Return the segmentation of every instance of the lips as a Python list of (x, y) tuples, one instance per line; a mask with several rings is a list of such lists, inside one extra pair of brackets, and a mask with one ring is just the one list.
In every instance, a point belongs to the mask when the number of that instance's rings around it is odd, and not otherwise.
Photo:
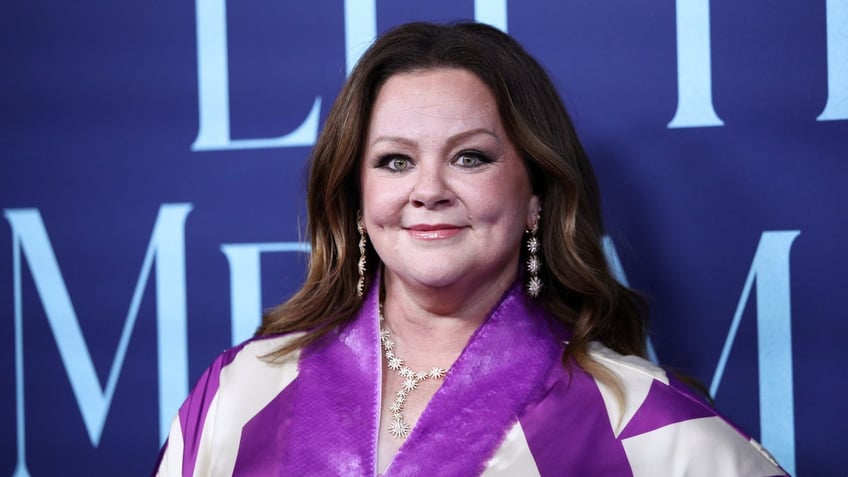
[(464, 227), (448, 224), (417, 224), (406, 228), (413, 238), (421, 240), (438, 240), (450, 238), (460, 233)]

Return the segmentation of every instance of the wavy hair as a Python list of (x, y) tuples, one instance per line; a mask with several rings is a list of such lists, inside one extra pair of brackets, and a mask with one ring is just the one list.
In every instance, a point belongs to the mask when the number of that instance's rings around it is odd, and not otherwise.
[[(571, 358), (582, 368), (608, 383), (616, 380), (589, 356), (589, 343), (595, 340), (622, 354), (645, 356), (646, 314), (644, 302), (637, 294), (618, 283), (612, 275), (601, 245), (603, 230), (599, 192), (594, 172), (559, 95), (544, 69), (510, 36), (490, 26), (476, 23), (435, 24), (409, 23), (386, 32), (365, 52), (346, 82), (332, 108), (310, 159), (307, 194), (308, 232), (312, 248), (305, 285), (288, 300), (265, 313), (258, 335), (300, 331), (305, 333), (278, 352), (279, 356), (316, 341), (333, 329), (350, 321), (362, 303), (356, 292), (359, 252), (356, 219), (361, 199), (358, 171), (373, 105), (381, 86), (391, 75), (437, 68), (462, 68), (475, 74), (493, 92), (504, 128), (527, 167), (534, 192), (540, 199), (542, 206), (539, 235), (544, 266), (539, 275), (545, 286), (537, 298), (556, 320), (573, 333), (562, 357), (566, 366)], [(370, 244), (367, 251), (369, 265), (380, 261)], [(369, 266), (369, 282), (376, 266)]]

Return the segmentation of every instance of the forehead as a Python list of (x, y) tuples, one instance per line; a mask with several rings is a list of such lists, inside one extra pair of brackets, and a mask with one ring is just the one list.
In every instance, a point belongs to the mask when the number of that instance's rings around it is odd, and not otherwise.
[(407, 128), (414, 130), (426, 126), (438, 125), (444, 127), (484, 127), (502, 130), (501, 121), (495, 98), (486, 84), (470, 71), (459, 68), (436, 68), (396, 74), (388, 78), (379, 90), (373, 106), (371, 119), (369, 123), (369, 135), (377, 130)]

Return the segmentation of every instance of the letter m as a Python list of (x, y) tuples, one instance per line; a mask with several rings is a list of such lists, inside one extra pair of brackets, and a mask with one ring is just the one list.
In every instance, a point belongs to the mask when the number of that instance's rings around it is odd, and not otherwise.
[(156, 271), (158, 371), (160, 424), (160, 435), (167, 433), (170, 419), (188, 390), (186, 324), (184, 223), (192, 207), (188, 204), (163, 204), (159, 210), (105, 386), (101, 384), (40, 213), (37, 209), (8, 209), (3, 212), (11, 226), (13, 242), (16, 383), (18, 458), (18, 475), (26, 475), (24, 448), (24, 357), (22, 287), (22, 255), (26, 260), (56, 343), (91, 443), (98, 446), (137, 316), (142, 297), (154, 262)]
[(756, 296), (760, 421), (761, 440), (763, 445), (772, 452), (784, 468), (791, 474), (795, 474), (794, 405), (793, 393), (793, 366), (791, 336), (790, 269), (790, 248), (801, 231), (767, 231), (762, 234), (715, 371), (709, 393), (715, 398), (747, 302), (755, 280), (757, 285)]

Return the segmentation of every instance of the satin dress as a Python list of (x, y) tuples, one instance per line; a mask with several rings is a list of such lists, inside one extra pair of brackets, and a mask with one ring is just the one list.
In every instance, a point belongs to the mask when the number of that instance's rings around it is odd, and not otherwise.
[[(543, 309), (525, 295), (518, 282), (509, 289), (481, 327), (473, 335), (383, 475), (393, 476), (636, 476), (640, 477), (689, 476), (773, 476), (786, 474), (761, 446), (718, 415), (712, 408), (661, 369), (642, 358), (620, 355), (600, 345), (593, 345), (591, 355), (621, 379), (625, 402), (616, 399), (612, 390), (575, 366), (564, 368), (560, 361), (565, 342)], [(348, 325), (279, 362), (272, 363), (263, 357), (292, 339), (293, 335), (256, 338), (222, 353), (205, 372), (180, 409), (159, 457), (155, 476), (376, 476), (378, 427), (380, 422), (382, 369), (377, 287), (372, 285), (356, 318)]]

